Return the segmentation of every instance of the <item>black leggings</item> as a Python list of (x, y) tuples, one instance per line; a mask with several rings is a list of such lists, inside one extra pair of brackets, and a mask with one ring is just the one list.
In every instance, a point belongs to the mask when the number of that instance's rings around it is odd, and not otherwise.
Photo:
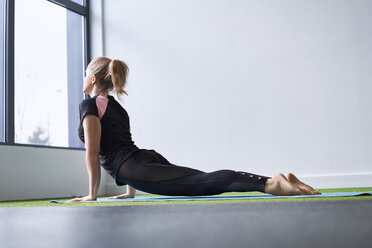
[(120, 167), (117, 174), (117, 180), (123, 183), (145, 192), (156, 194), (174, 196), (196, 196), (220, 194), (226, 192), (237, 192), (256, 191), (265, 192), (265, 183), (270, 177), (262, 176), (240, 171), (226, 170), (220, 170), (207, 173), (199, 170), (172, 164), (165, 158), (154, 150), (140, 149), (130, 156)]

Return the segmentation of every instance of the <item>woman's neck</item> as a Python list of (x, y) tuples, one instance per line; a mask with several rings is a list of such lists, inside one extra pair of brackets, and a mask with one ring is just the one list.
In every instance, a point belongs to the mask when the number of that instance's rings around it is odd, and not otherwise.
[(92, 91), (92, 93), (90, 95), (91, 98), (95, 96), (102, 96), (107, 97), (108, 95), (108, 93), (106, 92)]

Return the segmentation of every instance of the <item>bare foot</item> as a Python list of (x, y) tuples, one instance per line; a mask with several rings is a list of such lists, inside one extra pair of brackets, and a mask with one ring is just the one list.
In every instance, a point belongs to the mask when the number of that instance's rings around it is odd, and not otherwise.
[(267, 180), (265, 187), (265, 193), (271, 194), (274, 195), (300, 195), (309, 194), (309, 190), (302, 188), (295, 184), (288, 181), (288, 179), (281, 173)]
[(288, 181), (293, 184), (301, 188), (310, 192), (310, 194), (314, 195), (318, 195), (322, 193), (318, 191), (311, 187), (311, 186), (304, 183), (297, 178), (294, 174), (290, 173), (288, 173), (287, 176)]

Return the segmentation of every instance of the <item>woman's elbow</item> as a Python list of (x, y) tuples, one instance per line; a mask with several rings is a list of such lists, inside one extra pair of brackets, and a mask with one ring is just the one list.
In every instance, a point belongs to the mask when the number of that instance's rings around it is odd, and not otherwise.
[(94, 157), (99, 157), (99, 150), (86, 150), (86, 155), (89, 157), (96, 158)]

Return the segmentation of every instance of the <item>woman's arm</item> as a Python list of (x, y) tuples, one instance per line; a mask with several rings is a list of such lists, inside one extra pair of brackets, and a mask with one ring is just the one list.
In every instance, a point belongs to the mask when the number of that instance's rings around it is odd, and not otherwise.
[(119, 199), (134, 198), (135, 196), (136, 189), (132, 187), (129, 185), (127, 185), (127, 193), (115, 196), (110, 197), (107, 199)]
[(75, 198), (67, 202), (77, 201), (96, 200), (97, 198), (100, 181), (101, 173), (99, 157), (100, 146), (101, 132), (101, 126), (100, 121), (98, 117), (93, 115), (87, 115), (83, 121), (84, 134), (86, 151), (86, 164), (88, 172), (89, 178), (89, 195), (81, 198)]

